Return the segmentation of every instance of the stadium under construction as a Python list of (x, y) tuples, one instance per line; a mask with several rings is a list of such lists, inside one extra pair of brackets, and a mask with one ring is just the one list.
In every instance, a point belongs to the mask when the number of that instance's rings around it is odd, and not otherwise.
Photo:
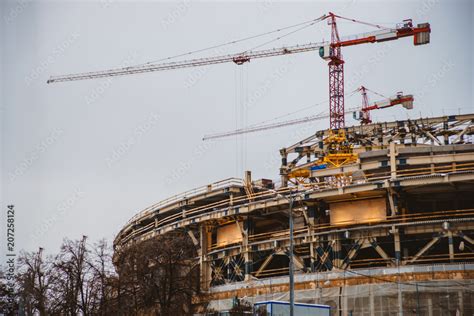
[[(329, 112), (325, 114), (204, 137), (211, 139), (329, 118), (329, 129), (318, 131), (296, 143), (281, 150), (280, 180), (253, 179), (249, 170), (242, 179), (227, 179), (176, 195), (147, 208), (132, 218), (117, 235), (114, 244), (116, 259), (127, 246), (177, 231), (188, 234), (198, 251), (193, 259), (199, 265), (201, 294), (194, 296), (195, 314), (202, 315), (209, 309), (225, 312), (230, 309), (236, 297), (249, 303), (283, 301), (328, 305), (334, 315), (474, 315), (474, 143), (474, 113), (372, 123), (370, 111), (400, 105), (407, 109), (412, 109), (414, 97), (400, 92), (394, 97), (370, 104), (367, 97), (367, 88), (361, 85), (362, 106), (354, 111), (354, 118), (361, 120), (361, 125), (347, 127), (344, 116), (354, 110), (345, 108), (343, 47), (382, 43), (411, 37), (416, 47), (430, 43), (430, 23), (414, 24), (410, 18), (390, 27), (340, 16), (330, 12), (312, 20), (215, 46), (163, 59), (167, 60), (253, 39), (263, 39), (258, 48), (324, 21), (330, 26), (330, 41), (259, 50), (246, 50), (240, 53), (158, 63), (152, 62), (129, 67), (51, 77), (47, 83), (94, 79), (227, 63), (241, 65), (255, 59), (317, 51), (329, 67)], [(340, 37), (337, 24), (339, 20), (377, 29), (372, 32)], [(278, 36), (268, 41), (263, 37)]]
[[(188, 233), (198, 249), (202, 295), (195, 297), (196, 313), (203, 313), (206, 307), (221, 311), (229, 310), (235, 297), (254, 303), (260, 301), (289, 299), (289, 216), (294, 220), (295, 301), (302, 303), (327, 304), (334, 315), (397, 315), (417, 313), (423, 315), (471, 315), (474, 311), (474, 145), (472, 141), (474, 130), (474, 114), (467, 114), (370, 124), (344, 128), (340, 144), (333, 130), (322, 130), (280, 151), (282, 162), (280, 171), (281, 181), (253, 180), (249, 171), (243, 179), (228, 179), (173, 196), (140, 212), (127, 223), (117, 236), (114, 244), (117, 255), (128, 245), (178, 230)], [(344, 146), (346, 142), (351, 144), (346, 152), (340, 148), (331, 156), (331, 145)]]

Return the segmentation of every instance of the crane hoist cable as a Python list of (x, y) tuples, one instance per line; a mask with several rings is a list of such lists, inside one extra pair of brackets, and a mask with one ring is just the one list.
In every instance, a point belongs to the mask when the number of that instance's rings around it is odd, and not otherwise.
[[(308, 24), (311, 26), (320, 21), (324, 20), (325, 15), (321, 16), (321, 17), (303, 22), (269, 31), (231, 41), (196, 50), (167, 57), (151, 61), (145, 63), (132, 66), (133, 67), (138, 67), (152, 64), (163, 61), (174, 59), (179, 57), (183, 57), (210, 50), (236, 44), (242, 42), (261, 37), (276, 33), (293, 28), (301, 26)], [(290, 34), (288, 34), (281, 36), (282, 38)], [(291, 34), (295, 32), (300, 30), (295, 30), (297, 31), (291, 32)], [(307, 28), (304, 27), (300, 29)], [(249, 50), (244, 51), (248, 52)]]
[(355, 19), (349, 18), (334, 14), (335, 17), (352, 22), (365, 25), (370, 26), (381, 29), (389, 30), (393, 29), (391, 28), (385, 27), (378, 24), (369, 23), (369, 22), (362, 21)]
[[(288, 116), (315, 106), (315, 105), (283, 115), (276, 118), (251, 125), (246, 128), (241, 128), (231, 131), (204, 135), (203, 140), (207, 140), (218, 139), (232, 136), (257, 132), (272, 129), (280, 128), (293, 125), (302, 124), (330, 117), (328, 113), (322, 112), (318, 114), (284, 121), (279, 121), (272, 123), (268, 123), (283, 117)], [(343, 111), (345, 115), (352, 113), (355, 120), (362, 120), (362, 124), (367, 124), (371, 122), (369, 112), (373, 110), (387, 108), (395, 105), (400, 104), (407, 109), (412, 109), (414, 100), (412, 95), (403, 95), (402, 92), (398, 92), (396, 96), (391, 98), (383, 96), (382, 94), (377, 93), (362, 86), (349, 93), (346, 93), (345, 96), (349, 95), (349, 98), (359, 92), (361, 92), (361, 88), (381, 96), (385, 99), (374, 102), (365, 104), (363, 99), (362, 106), (347, 108)], [(320, 104), (328, 102), (327, 100), (319, 103)], [(356, 113), (359, 117), (357, 118)]]
[[(329, 102), (329, 99), (326, 99), (315, 104), (290, 112), (274, 117), (273, 118), (249, 125), (248, 128), (251, 128), (261, 126), (267, 123), (276, 121), (278, 120), (292, 115), (298, 113), (308, 110), (327, 103)], [(346, 93), (345, 96), (346, 98), (350, 98), (354, 95), (360, 91), (357, 89), (349, 93)], [(328, 114), (323, 114), (323, 112), (322, 112), (318, 114), (321, 115), (326, 115)]]
[(312, 26), (321, 21), (321, 20), (314, 21), (316, 22), (313, 22), (307, 25), (301, 27), (293, 31), (289, 32), (285, 34), (263, 43), (249, 49), (243, 52), (244, 53), (246, 53), (256, 49), (264, 46), (273, 42), (275, 42), (279, 40), (295, 33), (303, 30)]

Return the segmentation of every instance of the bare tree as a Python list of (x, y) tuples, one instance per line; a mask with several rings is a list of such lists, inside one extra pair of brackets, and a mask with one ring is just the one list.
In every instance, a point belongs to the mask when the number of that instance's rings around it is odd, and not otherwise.
[(14, 289), (14, 285), (13, 280), (8, 277), (2, 267), (0, 270), (0, 315), (3, 314), (8, 316), (15, 315), (15, 311), (19, 309), (18, 308), (16, 293)]
[(145, 311), (158, 315), (188, 315), (192, 313), (191, 298), (198, 290), (198, 277), (195, 260), (190, 259), (196, 257), (196, 251), (187, 234), (176, 233), (164, 235), (158, 238), (136, 244), (123, 251), (118, 256), (119, 260), (117, 264), (120, 282), (120, 299), (134, 308), (130, 312), (136, 315)]
[[(26, 315), (66, 315), (75, 316), (79, 314), (85, 316), (100, 315), (192, 315), (192, 297), (200, 290), (195, 247), (186, 233), (172, 233), (151, 240), (134, 244), (115, 254), (115, 268), (112, 262), (112, 250), (104, 239), (90, 246), (85, 236), (80, 240), (65, 239), (57, 256), (44, 259), (41, 247), (38, 252), (24, 253), (19, 257), (16, 284), (18, 301)], [(0, 283), (0, 296), (4, 292)]]
[(87, 263), (89, 252), (86, 245), (86, 235), (80, 240), (74, 241), (66, 238), (55, 261), (54, 266), (56, 274), (55, 290), (56, 294), (56, 307), (69, 315), (76, 315), (80, 312), (84, 316), (90, 315), (89, 311), (90, 301), (93, 296), (96, 289), (95, 285), (90, 275), (91, 271), (90, 267)]
[(92, 283), (96, 289), (93, 296), (90, 300), (91, 304), (90, 309), (91, 313), (95, 315), (109, 315), (116, 310), (116, 304), (115, 302), (117, 285), (116, 280), (117, 280), (114, 268), (112, 262), (112, 256), (111, 249), (104, 238), (94, 245), (87, 262), (91, 270)]
[(43, 249), (40, 247), (38, 252), (22, 253), (18, 259), (19, 269), (17, 276), (17, 282), (19, 290), (18, 293), (21, 303), (27, 315), (32, 315), (36, 313), (40, 315), (48, 315), (48, 298), (53, 280), (51, 259), (43, 260)]

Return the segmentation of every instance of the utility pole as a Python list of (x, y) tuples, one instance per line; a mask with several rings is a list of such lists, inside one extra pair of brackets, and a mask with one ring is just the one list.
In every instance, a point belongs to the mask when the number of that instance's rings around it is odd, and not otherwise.
[(290, 316), (294, 316), (294, 229), (293, 212), (292, 210), (295, 199), (290, 191), (289, 196), (286, 196), (273, 189), (263, 188), (262, 189), (268, 190), (274, 193), (279, 197), (288, 200), (289, 206), (288, 210), (289, 214), (289, 236), (290, 242), (288, 254), (289, 260), (289, 280), (290, 312)]
[(290, 240), (289, 253), (289, 283), (290, 290), (289, 288), (290, 294), (290, 316), (294, 316), (294, 242), (293, 238), (294, 230), (294, 226), (292, 208), (294, 199), (293, 198), (290, 192), (289, 205), (289, 230), (290, 237), (289, 235)]

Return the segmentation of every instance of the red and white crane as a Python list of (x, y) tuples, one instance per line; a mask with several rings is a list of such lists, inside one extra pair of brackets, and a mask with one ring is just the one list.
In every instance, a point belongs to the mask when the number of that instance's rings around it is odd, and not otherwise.
[[(345, 108), (344, 114), (348, 114), (352, 113), (354, 119), (359, 120), (363, 125), (371, 123), (370, 112), (374, 110), (388, 108), (400, 104), (406, 109), (412, 109), (414, 99), (413, 95), (405, 95), (401, 92), (397, 92), (394, 97), (386, 97), (363, 86), (361, 86), (352, 93), (361, 92), (362, 98), (362, 105), (358, 107)], [(331, 116), (327, 113), (321, 113), (319, 114), (288, 120), (269, 123), (256, 124), (248, 127), (225, 132), (204, 135), (203, 140), (211, 140), (251, 133), (294, 125), (302, 124), (310, 122), (329, 118)], [(383, 97), (384, 99), (370, 103), (367, 94), (368, 91)]]
[(363, 86), (362, 86), (357, 89), (362, 95), (362, 106), (360, 110), (353, 112), (353, 119), (360, 120), (363, 125), (372, 123), (370, 112), (377, 109), (382, 109), (394, 106), (400, 104), (406, 109), (412, 109), (414, 100), (413, 95), (404, 95), (403, 92), (397, 92), (396, 97), (386, 98), (386, 96), (384, 100), (377, 101), (370, 104), (368, 98), (367, 91), (369, 91), (383, 97), (385, 97)]
[[(164, 63), (148, 63), (144, 65), (93, 72), (56, 76), (51, 76), (47, 83), (51, 83), (109, 77), (192, 67), (232, 62), (239, 65), (246, 63), (253, 59), (299, 53), (318, 50), (321, 57), (329, 62), (329, 106), (330, 128), (335, 129), (343, 128), (345, 123), (344, 114), (344, 62), (340, 48), (369, 43), (376, 43), (394, 40), (405, 37), (413, 36), (415, 45), (429, 44), (430, 36), (430, 27), (429, 23), (418, 24), (415, 28), (410, 20), (405, 20), (394, 28), (389, 28), (344, 17), (331, 13), (311, 21), (312, 24), (326, 20), (331, 27), (331, 41), (327, 43), (312, 43), (287, 47), (283, 47), (264, 50), (246, 51), (242, 53)], [(337, 19), (342, 19), (375, 27), (379, 29), (379, 31), (352, 36), (346, 39), (340, 37), (337, 26)]]

